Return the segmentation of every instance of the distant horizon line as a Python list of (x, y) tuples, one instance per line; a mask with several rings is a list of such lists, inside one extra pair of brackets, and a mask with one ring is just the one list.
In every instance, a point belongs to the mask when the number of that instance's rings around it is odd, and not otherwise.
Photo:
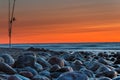
[[(38, 43), (33, 43), (35, 42), (31, 43), (12, 43), (12, 45), (17, 44), (81, 44), (94, 43), (120, 43), (120, 41), (116, 42), (47, 42), (49, 43), (45, 42), (41, 43), (42, 42)], [(0, 44), (1, 45), (8, 45), (10, 43), (2, 43), (4, 44)]]

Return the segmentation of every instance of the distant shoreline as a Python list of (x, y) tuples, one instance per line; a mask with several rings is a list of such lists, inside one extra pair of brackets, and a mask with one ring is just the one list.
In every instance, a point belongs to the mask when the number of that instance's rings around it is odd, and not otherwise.
[[(93, 44), (99, 43), (101, 44), (108, 43), (120, 43), (120, 42), (57, 42), (59, 43), (55, 42), (52, 42), (48, 43), (12, 43), (15, 44), (85, 44), (92, 43), (90, 44), (94, 43)], [(0, 44), (1, 45), (8, 45), (8, 43), (2, 43), (4, 44)]]
[[(50, 43), (46, 44), (48, 43), (45, 44), (41, 43), (43, 44), (39, 43), (35, 43), (31, 44), (33, 43), (29, 44), (12, 44), (12, 47), (15, 48), (21, 48), (26, 49), (30, 47), (38, 48), (42, 48), (58, 51), (116, 51), (114, 50), (120, 51), (120, 42), (109, 42), (105, 43), (101, 42), (103, 43), (53, 43), (55, 44)], [(1, 44), (0, 47), (7, 48), (9, 48), (9, 45), (7, 44)]]

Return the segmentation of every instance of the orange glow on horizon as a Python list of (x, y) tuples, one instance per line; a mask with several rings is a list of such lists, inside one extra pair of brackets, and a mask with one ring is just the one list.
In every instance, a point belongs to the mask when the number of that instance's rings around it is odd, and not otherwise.
[[(120, 41), (120, 37), (119, 36), (120, 32), (118, 31), (112, 32), (114, 31), (107, 31), (109, 32), (104, 31), (102, 32), (91, 32), (90, 34), (86, 33), (81, 33), (83, 34), (79, 33), (75, 33), (63, 34), (65, 33), (61, 34), (47, 34), (41, 35), (43, 34), (39, 35), (33, 35), (26, 37), (25, 36), (21, 38), (22, 37), (18, 38), (20, 37), (16, 37), (14, 38), (13, 36), (13, 43), (69, 43), (73, 42), (71, 43), (82, 42), (118, 42)], [(4, 39), (6, 40), (8, 39)], [(4, 41), (6, 42), (8, 41)]]
[[(120, 9), (120, 0), (74, 0), (64, 0), (66, 1), (58, 0), (49, 1), (51, 0), (43, 1), (45, 0), (40, 0), (32, 1), (34, 0), (29, 0), (29, 5), (27, 0), (18, 0), (15, 10), (15, 13), (16, 21), (13, 25), (12, 32), (12, 43), (70, 43), (75, 42), (73, 43), (80, 42), (120, 42)], [(1, 12), (0, 17), (0, 44), (7, 43), (8, 43), (8, 31), (7, 8), (8, 8), (6, 0), (2, 0), (1, 2), (0, 0), (0, 8)]]
[[(34, 27), (39, 29), (37, 30), (38, 29), (33, 30), (35, 29), (30, 29), (30, 27), (27, 31), (27, 29), (20, 30), (19, 28), (14, 28), (12, 39), (12, 43), (68, 43), (85, 42), (120, 42), (120, 36), (119, 38), (120, 30), (120, 26), (119, 28), (120, 24), (119, 23), (113, 24), (112, 23), (110, 24), (96, 26), (92, 26), (92, 28), (89, 24), (88, 27), (84, 26), (86, 27), (80, 27), (79, 28), (80, 24), (70, 24), (64, 25), (66, 24), (60, 25), (58, 25), (58, 27), (62, 27), (63, 28), (51, 29), (49, 28), (48, 30), (42, 29), (40, 31), (39, 26), (36, 26)], [(8, 37), (6, 37), (0, 42), (5, 43), (9, 42), (8, 41)], [(27, 34), (30, 32), (32, 32), (31, 34)], [(68, 26), (68, 27), (64, 27), (64, 26)], [(76, 26), (76, 28), (73, 27)], [(71, 28), (68, 28), (69, 26)], [(57, 25), (52, 25), (55, 26)], [(115, 26), (117, 27), (112, 27)], [(49, 27), (51, 27), (50, 25)], [(21, 33), (22, 32), (24, 33)]]

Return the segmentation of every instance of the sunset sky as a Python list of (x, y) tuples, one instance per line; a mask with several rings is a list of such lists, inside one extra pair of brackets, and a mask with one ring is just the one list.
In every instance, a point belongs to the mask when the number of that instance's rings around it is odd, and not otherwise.
[[(120, 42), (120, 0), (16, 0), (15, 14), (16, 20), (13, 25), (13, 29), (12, 40), (13, 43), (50, 43), (77, 42)], [(8, 0), (0, 0), (0, 44), (3, 43), (8, 43)]]

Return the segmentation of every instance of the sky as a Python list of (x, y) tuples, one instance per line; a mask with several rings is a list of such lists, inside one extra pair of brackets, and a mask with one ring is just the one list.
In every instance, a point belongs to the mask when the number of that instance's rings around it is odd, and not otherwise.
[[(67, 43), (74, 42), (120, 42), (120, 0), (16, 0), (15, 13), (16, 20), (13, 24), (12, 35), (12, 43), (64, 43), (69, 42)], [(0, 44), (3, 43), (8, 43), (8, 0), (0, 0)], [(13, 1), (14, 0), (11, 0), (11, 5)]]

